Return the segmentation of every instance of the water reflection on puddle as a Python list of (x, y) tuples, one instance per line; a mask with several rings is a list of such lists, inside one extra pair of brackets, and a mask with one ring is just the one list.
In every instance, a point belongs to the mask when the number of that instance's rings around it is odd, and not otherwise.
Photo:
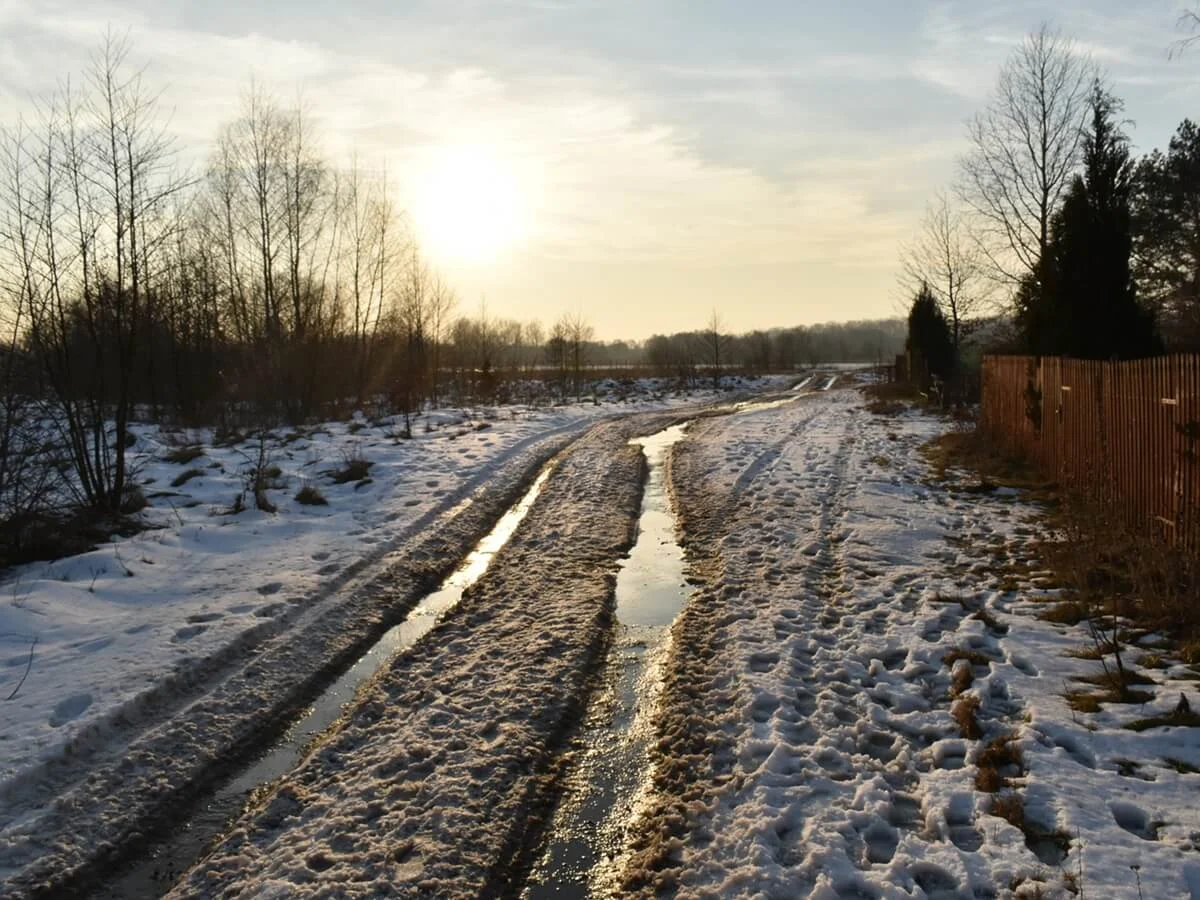
[(671, 447), (685, 436), (686, 423), (631, 442), (642, 447), (649, 466), (636, 542), (617, 577), (616, 598), (618, 629), (607, 665), (605, 684), (589, 708), (581, 739), (583, 750), (568, 778), (564, 802), (557, 813), (548, 844), (525, 889), (526, 898), (584, 898), (614, 886), (618, 856), (626, 844), (626, 830), (634, 820), (649, 776), (649, 749), (655, 733), (651, 717), (661, 685), (661, 669), (669, 650), (669, 628), (686, 600), (683, 553), (676, 539), (675, 518), (667, 488), (666, 459)]

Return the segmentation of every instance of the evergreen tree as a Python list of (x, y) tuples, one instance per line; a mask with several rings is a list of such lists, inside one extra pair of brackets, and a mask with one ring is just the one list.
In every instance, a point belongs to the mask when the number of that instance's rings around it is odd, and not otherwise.
[(1134, 269), (1139, 295), (1157, 311), (1165, 339), (1175, 349), (1186, 351), (1200, 350), (1200, 127), (1185, 119), (1171, 139), (1166, 153), (1156, 150), (1142, 160), (1137, 167), (1133, 202), (1134, 248)]
[(907, 349), (915, 354), (926, 364), (929, 375), (946, 379), (952, 374), (955, 366), (954, 346), (949, 325), (928, 283), (922, 285), (913, 302), (908, 319), (908, 330)]
[(1130, 208), (1134, 175), (1128, 139), (1116, 118), (1122, 103), (1096, 82), (1092, 93), (1090, 126), (1084, 137), (1084, 171), (1075, 177), (1054, 219), (1050, 244), (1040, 267), (1041, 279), (1029, 279), (1017, 294), (1018, 315), (1029, 350), (1040, 355), (1058, 355), (1092, 359), (1135, 358), (1160, 352), (1153, 316), (1137, 302), (1131, 271), (1132, 228)]

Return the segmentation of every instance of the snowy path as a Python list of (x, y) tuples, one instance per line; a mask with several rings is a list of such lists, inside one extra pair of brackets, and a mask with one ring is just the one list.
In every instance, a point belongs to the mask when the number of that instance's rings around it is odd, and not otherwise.
[(273, 793), (174, 891), (177, 896), (257, 896), (270, 889), (292, 896), (313, 896), (337, 889), (341, 895), (473, 896), (502, 889), (534, 844), (538, 822), (552, 798), (552, 766), (565, 735), (579, 717), (611, 631), (613, 590), (619, 557), (632, 542), (641, 489), (641, 454), (625, 441), (653, 425), (624, 422), (600, 426), (565, 454), (537, 502), (485, 576), (423, 641), (379, 675), (345, 725)]
[[(1146, 897), (1186, 898), (1198, 872), (1196, 779), (1154, 759), (1151, 783), (1122, 775), (1123, 756), (1170, 755), (1196, 765), (1200, 743), (1183, 728), (1135, 751), (1133, 732), (1076, 721), (1061, 699), (1065, 678), (1098, 665), (1064, 655), (1084, 638), (1039, 621), (979, 572), (979, 548), (968, 540), (1009, 539), (1030, 511), (1006, 496), (960, 495), (924, 481), (925, 468), (914, 448), (943, 426), (930, 418), (876, 418), (861, 408), (857, 393), (834, 390), (779, 409), (699, 423), (674, 454), (672, 473), (696, 595), (677, 625), (662, 717), (655, 801), (639, 828), (624, 880), (629, 891), (685, 897), (940, 898), (1066, 897), (1068, 887), (1082, 886), (1088, 896), (1137, 896), (1138, 877)], [(999, 793), (978, 789), (981, 758), (1012, 741), (1024, 760), (998, 769), (1008, 786)], [(959, 700), (977, 703), (981, 733), (968, 740), (953, 716), (952, 681), (958, 679)], [(1009, 792), (1023, 805), (1024, 832), (991, 810)], [(1164, 686), (1163, 698), (1178, 698), (1177, 682)]]

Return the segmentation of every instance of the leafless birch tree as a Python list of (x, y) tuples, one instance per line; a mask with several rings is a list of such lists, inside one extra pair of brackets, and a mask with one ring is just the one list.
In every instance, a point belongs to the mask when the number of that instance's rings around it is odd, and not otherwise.
[(988, 306), (993, 285), (987, 280), (987, 262), (978, 244), (968, 231), (969, 223), (961, 211), (953, 207), (945, 194), (939, 193), (927, 208), (918, 233), (911, 243), (902, 248), (900, 281), (908, 295), (915, 295), (924, 284), (928, 286), (951, 327), (952, 340), (956, 353), (960, 345), (964, 323)]
[(1003, 65), (998, 83), (987, 108), (969, 123), (970, 150), (961, 162), (960, 196), (974, 213), (981, 246), (991, 276), (1000, 283), (1016, 285), (1025, 277), (1039, 278), (1039, 264), (1048, 246), (1051, 219), (1079, 164), (1090, 93), (1096, 70), (1090, 60), (1062, 35), (1044, 24), (1024, 40)]

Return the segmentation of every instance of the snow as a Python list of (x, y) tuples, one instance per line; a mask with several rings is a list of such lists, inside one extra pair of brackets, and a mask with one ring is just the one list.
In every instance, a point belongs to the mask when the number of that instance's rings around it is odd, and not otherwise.
[[(310, 683), (396, 621), (429, 585), (462, 558), (548, 456), (599, 419), (643, 409), (668, 409), (713, 399), (710, 393), (668, 396), (655, 385), (641, 384), (632, 398), (539, 408), (513, 407), (434, 413), (428, 431), (418, 418), (411, 441), (396, 438), (397, 423), (355, 420), (272, 437), (270, 462), (280, 468), (279, 487), (268, 492), (278, 514), (249, 510), (226, 515), (258, 450), (253, 441), (218, 448), (207, 431), (182, 436), (204, 447), (204, 455), (184, 465), (162, 459), (179, 439), (150, 426), (134, 426), (138, 478), (151, 501), (149, 530), (58, 562), (25, 566), (11, 574), (0, 609), (0, 689), (6, 697), (20, 681), (36, 636), (31, 672), (14, 699), (0, 705), (0, 874), (23, 879), (86, 869), (99, 853), (118, 845), (219, 768), (230, 747), (287, 716), (303, 699)], [(327, 475), (352, 454), (372, 461), (368, 482), (338, 485)], [(329, 505), (305, 507), (292, 499), (302, 483), (318, 486)], [(176, 487), (170, 483), (192, 467), (202, 472)]]
[[(1162, 728), (1138, 734), (1121, 726), (1146, 711), (1112, 704), (1095, 716), (1072, 713), (1061, 696), (1072, 675), (1095, 674), (1100, 664), (1067, 655), (1089, 644), (1086, 632), (1037, 620), (1039, 589), (1005, 592), (980, 560), (983, 543), (997, 540), (1018, 556), (1038, 511), (1011, 495), (962, 493), (932, 481), (915, 448), (946, 427), (943, 420), (909, 414), (893, 419), (869, 415), (853, 392), (834, 390), (758, 414), (703, 420), (676, 449), (672, 470), (696, 595), (676, 626), (650, 813), (640, 822), (625, 877), (628, 889), (690, 897), (1063, 897), (1080, 887), (1086, 896), (1139, 896), (1165, 898), (1196, 897), (1200, 813), (1195, 800), (1200, 775), (1178, 773), (1164, 757), (1197, 765), (1200, 743), (1193, 729)], [(991, 740), (1010, 734), (1021, 749), (1025, 771), (1005, 770), (1022, 799), (1031, 837), (992, 812), (993, 794), (976, 788), (979, 755)], [(982, 738), (965, 739), (952, 716), (950, 691), (955, 665), (974, 676), (961, 698), (977, 698)], [(1149, 710), (1167, 710), (1195, 685), (1180, 667), (1161, 674)], [(947, 666), (946, 655), (965, 649), (979, 655)], [(1136, 774), (1121, 774), (1123, 760), (1137, 761)]]

